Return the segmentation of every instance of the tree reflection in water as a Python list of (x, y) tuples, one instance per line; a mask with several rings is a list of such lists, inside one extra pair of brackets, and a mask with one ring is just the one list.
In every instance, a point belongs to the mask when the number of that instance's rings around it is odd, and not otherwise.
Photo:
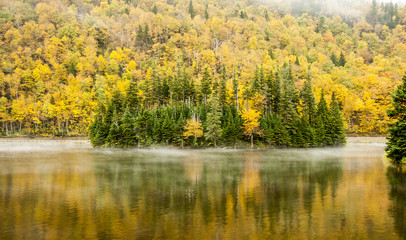
[(390, 192), (389, 196), (392, 203), (389, 208), (389, 214), (393, 217), (394, 221), (394, 225), (395, 231), (401, 239), (406, 239), (406, 166), (387, 166), (387, 177), (390, 184)]

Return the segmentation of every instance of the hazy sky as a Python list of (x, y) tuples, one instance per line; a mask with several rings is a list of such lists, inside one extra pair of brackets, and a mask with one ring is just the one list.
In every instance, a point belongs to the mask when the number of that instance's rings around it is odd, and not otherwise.
[[(355, 17), (359, 16), (369, 10), (369, 6), (372, 1), (373, 0), (312, 0), (258, 0), (265, 4), (285, 10), (289, 12), (294, 9), (298, 10), (303, 7), (308, 10), (309, 6), (313, 6), (315, 4), (320, 6), (323, 13), (336, 14), (341, 15), (345, 15)], [(392, 0), (394, 1), (386, 0), (377, 0), (378, 6), (383, 2), (390, 2), (397, 3), (401, 6), (406, 5), (406, 0)]]

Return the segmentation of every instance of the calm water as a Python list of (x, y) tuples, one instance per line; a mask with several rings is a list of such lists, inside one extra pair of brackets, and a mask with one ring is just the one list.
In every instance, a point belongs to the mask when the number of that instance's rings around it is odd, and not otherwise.
[(129, 151), (94, 149), (85, 144), (61, 143), (0, 143), (0, 239), (406, 239), (406, 170), (389, 167), (384, 160), (384, 144), (350, 144), (344, 148), (320, 149), (253, 151), (225, 150), (220, 151), (206, 150), (187, 151), (175, 150), (133, 150)]

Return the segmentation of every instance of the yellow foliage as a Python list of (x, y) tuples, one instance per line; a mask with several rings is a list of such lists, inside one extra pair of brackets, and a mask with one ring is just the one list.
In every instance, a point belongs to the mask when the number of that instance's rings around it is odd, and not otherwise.
[(195, 139), (199, 137), (203, 136), (202, 124), (199, 122), (193, 119), (188, 119), (185, 127), (185, 131), (183, 134), (184, 138), (186, 139), (190, 137), (194, 137)]
[(244, 134), (250, 136), (254, 133), (260, 133), (260, 124), (259, 119), (260, 121), (261, 114), (260, 112), (254, 109), (251, 109), (247, 111), (246, 110), (242, 110), (241, 114), (243, 121)]

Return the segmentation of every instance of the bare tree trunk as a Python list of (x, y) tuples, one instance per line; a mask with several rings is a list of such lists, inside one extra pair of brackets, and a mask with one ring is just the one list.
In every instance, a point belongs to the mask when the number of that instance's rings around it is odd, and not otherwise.
[(255, 148), (254, 147), (253, 140), (253, 132), (251, 135), (251, 149)]

